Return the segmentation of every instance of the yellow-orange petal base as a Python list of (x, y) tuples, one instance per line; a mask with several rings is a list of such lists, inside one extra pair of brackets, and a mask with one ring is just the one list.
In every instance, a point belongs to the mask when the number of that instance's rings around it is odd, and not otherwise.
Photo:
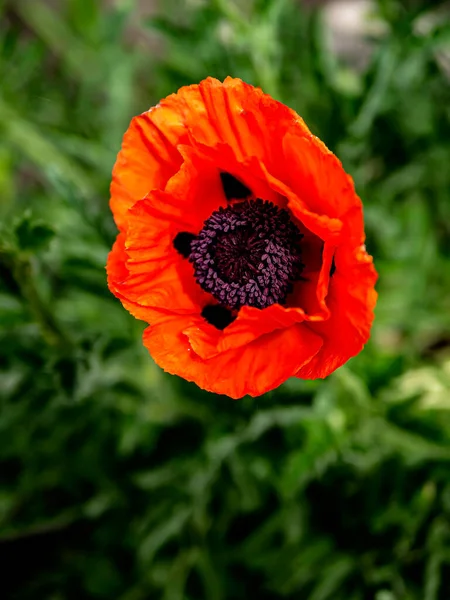
[[(238, 399), (247, 394), (256, 396), (273, 389), (292, 376), (308, 379), (324, 378), (361, 350), (369, 337), (377, 295), (374, 288), (377, 276), (372, 259), (365, 250), (362, 204), (339, 160), (311, 133), (301, 118), (292, 110), (240, 79), (227, 78), (223, 83), (210, 77), (198, 84), (184, 87), (130, 122), (114, 167), (110, 204), (119, 232), (107, 262), (108, 286), (132, 315), (148, 323), (143, 340), (155, 362), (168, 372), (197, 383), (201, 388)], [(227, 326), (219, 328), (203, 317), (205, 306), (218, 305), (218, 300), (196, 281), (193, 263), (176, 249), (173, 242), (178, 234), (198, 236), (206, 220), (216, 211), (231, 205), (220, 176), (225, 172), (244, 186), (254, 198), (265, 200), (281, 211), (287, 211), (301, 236), (303, 271), (284, 301), (264, 307), (242, 305)]]

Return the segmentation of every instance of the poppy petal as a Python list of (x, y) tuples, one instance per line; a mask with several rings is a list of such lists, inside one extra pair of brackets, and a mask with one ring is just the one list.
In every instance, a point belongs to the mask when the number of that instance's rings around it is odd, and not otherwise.
[(154, 189), (163, 189), (169, 179), (181, 167), (182, 159), (176, 147), (185, 131), (181, 123), (174, 127), (173, 121), (173, 111), (164, 107), (159, 107), (150, 110), (134, 118), (123, 138), (122, 147), (113, 170), (110, 205), (117, 225), (120, 230), (126, 228), (127, 216), (128, 209)]
[(124, 280), (128, 277), (129, 273), (126, 264), (128, 258), (125, 249), (125, 237), (124, 233), (120, 233), (117, 237), (112, 249), (108, 256), (107, 269), (107, 282), (110, 290), (122, 303), (125, 308), (136, 318), (141, 319), (147, 322), (153, 322), (162, 315), (160, 309), (154, 309), (134, 303), (121, 293), (121, 286)]
[(359, 353), (368, 339), (374, 316), (373, 310), (376, 304), (377, 294), (374, 288), (377, 277), (373, 264), (372, 258), (366, 253), (364, 248), (358, 248), (352, 252), (345, 249), (337, 249), (335, 256), (336, 270), (330, 282), (327, 303), (330, 313), (330, 318), (326, 321), (308, 324), (312, 330), (321, 336), (324, 342), (322, 348), (316, 356), (296, 374), (299, 378), (313, 379), (326, 377), (350, 358)]
[(284, 181), (305, 203), (311, 211), (320, 214), (326, 214), (331, 217), (340, 218), (356, 206), (361, 206), (361, 201), (356, 195), (351, 177), (343, 170), (341, 162), (319, 139), (313, 136), (307, 137), (300, 135), (293, 128), (283, 137), (283, 147), (285, 162), (290, 166), (286, 172)]
[(298, 325), (294, 325), (262, 336), (241, 348), (227, 351), (208, 360), (204, 360), (195, 353), (190, 346), (188, 338), (184, 333), (186, 318), (172, 317), (154, 326), (147, 328), (144, 332), (143, 340), (155, 362), (167, 372), (178, 375), (189, 381), (193, 381), (206, 390), (221, 394), (225, 394), (236, 399), (246, 395), (257, 396), (275, 388), (296, 372), (320, 350), (322, 339), (311, 331)]
[(188, 338), (194, 352), (204, 359), (208, 359), (227, 351), (238, 348), (247, 344), (266, 334), (278, 329), (282, 329), (303, 321), (305, 317), (304, 312), (300, 309), (293, 308), (287, 309), (277, 303), (262, 310), (253, 307), (245, 306), (241, 308), (235, 320), (223, 330), (219, 330), (210, 325), (199, 324), (190, 324), (182, 331)]
[[(288, 302), (289, 306), (300, 306), (305, 312), (305, 320), (310, 321), (323, 321), (328, 319), (331, 314), (327, 305), (327, 299), (330, 275), (331, 264), (335, 253), (335, 246), (328, 243), (324, 243), (321, 248), (321, 262), (319, 267), (304, 272), (304, 279), (296, 284)], [(312, 263), (308, 256), (305, 259), (306, 266)]]
[(189, 220), (184, 218), (184, 213), (180, 211), (170, 194), (156, 191), (136, 203), (128, 212), (128, 227), (125, 243), (123, 236), (108, 261), (108, 269), (112, 272), (119, 256), (126, 267), (122, 272), (122, 280), (115, 277), (111, 279), (114, 293), (136, 305), (142, 307), (141, 314), (145, 315), (145, 308), (170, 310), (177, 313), (199, 313), (209, 297), (195, 282), (192, 265), (178, 253), (173, 243), (178, 231), (183, 231), (192, 226)]
[[(251, 197), (256, 198), (263, 198), (281, 207), (285, 207), (287, 203), (285, 198), (272, 189), (268, 183), (263, 170), (259, 159), (253, 156), (249, 156), (241, 161), (237, 159), (230, 146), (223, 143), (218, 143), (213, 146), (207, 146), (199, 142), (195, 141), (193, 147), (182, 147), (181, 152), (189, 152), (191, 156), (195, 156), (196, 160), (202, 163), (210, 163), (216, 166), (221, 172), (225, 171), (235, 178), (251, 192)], [(224, 196), (227, 200), (226, 195), (224, 190)]]
[[(229, 145), (240, 163), (251, 155), (270, 162), (270, 157), (279, 155), (281, 144), (277, 148), (280, 130), (287, 129), (297, 115), (288, 107), (276, 101), (256, 88), (238, 79), (226, 78), (223, 83), (213, 78), (207, 78), (196, 87), (184, 88), (179, 91), (187, 109), (184, 114), (190, 134), (198, 142), (211, 147), (221, 142)], [(304, 132), (309, 132), (303, 122)]]
[(198, 233), (201, 229), (205, 220), (216, 210), (221, 206), (225, 207), (227, 203), (220, 176), (220, 166), (213, 161), (199, 155), (196, 150), (188, 146), (180, 145), (178, 149), (183, 158), (183, 163), (179, 171), (171, 177), (166, 186), (166, 192), (172, 195), (174, 203), (183, 214), (189, 215), (193, 229)]

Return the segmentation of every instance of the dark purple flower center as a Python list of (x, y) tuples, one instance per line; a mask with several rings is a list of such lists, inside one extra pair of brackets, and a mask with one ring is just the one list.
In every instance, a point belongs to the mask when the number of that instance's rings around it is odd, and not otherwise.
[(202, 288), (213, 295), (221, 305), (233, 310), (245, 305), (252, 306), (262, 309), (276, 303), (284, 304), (294, 282), (300, 278), (302, 268), (300, 243), (302, 235), (297, 227), (291, 220), (287, 210), (279, 208), (271, 202), (258, 199), (241, 202), (215, 211), (206, 221), (197, 238), (191, 241), (189, 260), (193, 263), (196, 280)]

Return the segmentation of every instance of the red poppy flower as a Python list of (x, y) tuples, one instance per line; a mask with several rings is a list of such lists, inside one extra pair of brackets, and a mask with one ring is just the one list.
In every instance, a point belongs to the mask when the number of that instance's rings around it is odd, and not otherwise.
[(256, 396), (274, 388), (292, 376), (311, 379), (325, 377), (360, 351), (369, 336), (376, 299), (376, 271), (365, 249), (362, 207), (351, 180), (336, 157), (308, 129), (297, 113), (239, 79), (228, 78), (222, 83), (210, 77), (199, 84), (184, 87), (132, 121), (115, 164), (111, 189), (111, 208), (120, 231), (107, 261), (108, 286), (132, 315), (152, 325), (144, 331), (144, 343), (157, 364), (170, 373), (177, 374), (207, 390), (238, 398), (248, 394)]

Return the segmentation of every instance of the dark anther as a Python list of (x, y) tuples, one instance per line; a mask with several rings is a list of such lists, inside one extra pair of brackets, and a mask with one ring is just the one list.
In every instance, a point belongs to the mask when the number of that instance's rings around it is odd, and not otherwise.
[(229, 173), (225, 172), (221, 172), (220, 175), (224, 192), (227, 200), (238, 199), (242, 199), (246, 198), (251, 195), (251, 190), (241, 182)]
[(205, 222), (203, 228), (191, 245), (192, 250), (189, 259), (193, 263), (196, 281), (206, 291), (212, 294), (221, 305), (236, 310), (245, 305), (262, 309), (275, 303), (285, 304), (287, 296), (292, 290), (294, 282), (300, 279), (302, 268), (300, 243), (302, 235), (297, 227), (291, 220), (287, 210), (279, 208), (271, 202), (258, 199), (238, 203), (215, 211)]
[(235, 320), (236, 316), (234, 316), (230, 310), (225, 307), (218, 305), (207, 305), (203, 309), (201, 314), (204, 319), (218, 329), (223, 330)]
[(329, 275), (330, 275), (331, 278), (334, 274), (336, 270), (335, 260), (334, 255), (332, 261), (332, 262)]
[(182, 231), (178, 233), (175, 237), (173, 241), (173, 246), (184, 258), (188, 258), (191, 252), (191, 243), (196, 237), (195, 235), (189, 232)]

